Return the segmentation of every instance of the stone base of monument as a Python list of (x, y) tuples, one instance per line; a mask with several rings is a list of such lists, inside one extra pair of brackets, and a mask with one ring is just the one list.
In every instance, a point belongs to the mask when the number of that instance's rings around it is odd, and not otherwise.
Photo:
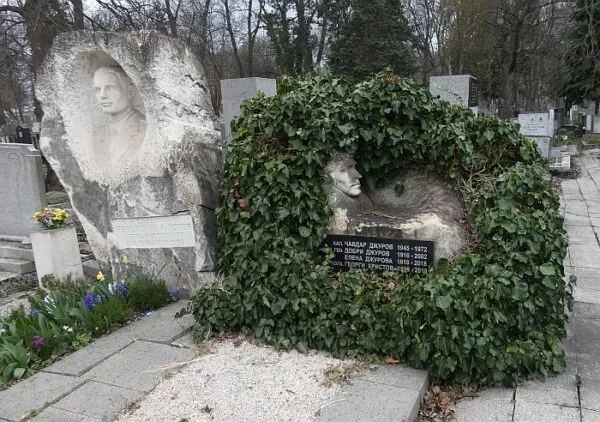
[(77, 238), (76, 230), (74, 226), (67, 226), (58, 229), (50, 230), (42, 230), (31, 233), (31, 238), (38, 280), (41, 287), (43, 287), (42, 278), (47, 275), (51, 275), (57, 280), (63, 280), (70, 277), (73, 280), (83, 279), (84, 275), (82, 266)]

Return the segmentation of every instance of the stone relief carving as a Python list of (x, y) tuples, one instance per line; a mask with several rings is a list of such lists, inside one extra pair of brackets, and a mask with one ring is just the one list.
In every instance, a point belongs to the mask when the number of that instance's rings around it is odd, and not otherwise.
[(434, 241), (434, 259), (451, 258), (459, 252), (465, 243), (465, 236), (460, 219), (464, 218), (464, 207), (459, 195), (447, 186), (445, 181), (433, 175), (423, 175), (414, 169), (405, 170), (402, 174), (390, 179), (390, 183), (380, 188), (362, 187), (360, 181), (362, 177), (355, 167), (357, 162), (348, 154), (339, 154), (331, 159), (325, 169), (332, 185), (330, 198), (333, 214), (329, 229), (332, 234), (349, 234), (381, 237), (413, 239)]
[(354, 214), (365, 208), (366, 206), (371, 205), (367, 195), (362, 195), (362, 190), (360, 181), (362, 176), (356, 169), (356, 162), (350, 154), (342, 153), (333, 157), (328, 163), (326, 167), (326, 171), (332, 184), (332, 191), (330, 201), (334, 209), (345, 210), (339, 212)]
[(132, 106), (136, 88), (131, 80), (120, 66), (100, 67), (94, 72), (93, 83), (96, 99), (107, 119), (106, 125), (99, 131), (94, 147), (96, 157), (104, 160), (114, 166), (127, 157), (134, 157), (139, 150), (145, 138), (146, 126), (145, 116)]
[[(222, 163), (222, 146), (206, 85), (205, 74), (200, 62), (181, 41), (169, 38), (153, 31), (127, 32), (74, 31), (57, 36), (40, 72), (36, 85), (36, 92), (44, 108), (40, 147), (68, 193), (73, 209), (81, 222), (96, 259), (111, 266), (117, 276), (129, 270), (120, 263), (120, 255), (126, 255), (147, 274), (158, 274), (172, 287), (184, 287), (192, 293), (214, 275), (216, 260), (216, 223), (215, 214)], [(155, 241), (162, 229), (149, 225), (146, 241), (136, 244), (121, 244), (118, 234), (119, 224), (135, 224), (139, 221), (160, 221), (182, 215), (191, 217), (191, 224), (186, 225), (186, 239), (193, 238), (195, 243), (175, 246)]]

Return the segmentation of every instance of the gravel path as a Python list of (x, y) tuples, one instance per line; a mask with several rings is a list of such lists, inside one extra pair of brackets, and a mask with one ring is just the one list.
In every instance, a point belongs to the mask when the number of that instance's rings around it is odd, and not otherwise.
[(126, 422), (166, 421), (170, 422), (225, 421), (313, 421), (319, 409), (335, 401), (334, 396), (341, 388), (338, 384), (330, 382), (334, 378), (342, 377), (351, 369), (356, 367), (356, 362), (333, 359), (322, 353), (311, 352), (307, 355), (296, 352), (280, 352), (270, 347), (251, 344), (244, 340), (234, 339), (214, 343), (208, 353), (202, 355), (164, 380), (139, 403), (139, 407), (121, 414), (117, 421)]

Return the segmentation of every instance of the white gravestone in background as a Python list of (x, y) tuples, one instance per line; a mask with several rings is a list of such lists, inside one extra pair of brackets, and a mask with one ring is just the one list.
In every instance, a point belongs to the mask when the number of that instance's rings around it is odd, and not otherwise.
[(31, 231), (35, 229), (35, 224), (32, 216), (34, 212), (40, 209), (46, 205), (45, 187), (42, 176), (42, 160), (40, 152), (31, 145), (7, 143), (0, 145), (0, 239), (20, 241), (29, 236)]
[[(204, 282), (211, 279), (216, 268), (216, 220), (215, 215), (222, 162), (221, 136), (217, 130), (204, 71), (199, 61), (183, 43), (151, 31), (120, 33), (78, 31), (61, 34), (55, 40), (38, 78), (36, 91), (45, 111), (41, 130), (40, 147), (68, 193), (73, 207), (81, 222), (96, 258), (113, 267), (119, 277), (126, 269), (120, 262), (121, 255), (127, 255), (132, 263), (148, 274), (158, 274), (172, 287), (183, 287), (193, 292)], [(185, 219), (184, 233), (169, 237), (157, 221)], [(145, 227), (139, 225), (140, 219), (145, 219)]]
[(518, 116), (518, 122), (520, 126), (520, 132), (526, 137), (535, 141), (541, 154), (544, 158), (549, 158), (551, 150), (550, 139), (550, 135), (553, 131), (554, 122), (549, 119), (548, 113), (520, 113)]
[(228, 79), (220, 81), (222, 98), (222, 110), (224, 129), (224, 138), (227, 139), (231, 136), (231, 129), (230, 125), (232, 120), (240, 114), (240, 106), (243, 101), (247, 99), (252, 98), (260, 91), (264, 92), (266, 96), (272, 96), (276, 95), (276, 80), (273, 79), (253, 77), (249, 78)]

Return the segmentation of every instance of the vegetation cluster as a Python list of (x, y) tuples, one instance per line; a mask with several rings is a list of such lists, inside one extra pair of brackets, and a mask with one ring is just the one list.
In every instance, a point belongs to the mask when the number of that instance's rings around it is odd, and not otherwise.
[[(572, 303), (569, 282), (564, 282), (563, 262), (566, 252), (566, 240), (558, 208), (560, 202), (545, 179), (544, 163), (532, 142), (525, 139), (512, 122), (472, 115), (471, 111), (434, 100), (425, 88), (394, 75), (383, 73), (353, 86), (326, 74), (282, 81), (277, 97), (260, 96), (244, 104), (241, 117), (233, 124), (235, 135), (229, 145), (218, 212), (221, 282), (200, 291), (187, 310), (196, 316), (198, 337), (206, 338), (223, 331), (238, 330), (281, 348), (322, 349), (339, 356), (391, 356), (430, 370), (435, 377), (466, 384), (511, 384), (522, 378), (541, 377), (564, 370), (565, 356), (559, 342), (565, 335), (566, 310)], [(323, 247), (331, 212), (327, 199), (331, 188), (325, 181), (324, 168), (329, 158), (340, 152), (353, 153), (361, 171), (376, 184), (403, 167), (414, 166), (449, 177), (462, 194), (468, 207), (471, 248), (451, 262), (442, 260), (426, 277), (391, 272), (375, 273), (364, 270), (332, 273), (327, 261), (332, 252)]]
[(43, 290), (39, 288), (34, 296), (29, 297), (29, 312), (22, 306), (13, 310), (8, 314), (0, 317), (0, 390), (11, 382), (37, 370), (57, 360), (66, 354), (84, 347), (91, 341), (132, 321), (135, 317), (154, 309), (164, 306), (174, 300), (175, 293), (169, 291), (164, 281), (158, 281), (142, 275), (131, 276), (125, 281), (114, 282), (111, 276), (99, 272), (96, 282), (91, 285), (81, 282), (47, 280), (50, 288)]

